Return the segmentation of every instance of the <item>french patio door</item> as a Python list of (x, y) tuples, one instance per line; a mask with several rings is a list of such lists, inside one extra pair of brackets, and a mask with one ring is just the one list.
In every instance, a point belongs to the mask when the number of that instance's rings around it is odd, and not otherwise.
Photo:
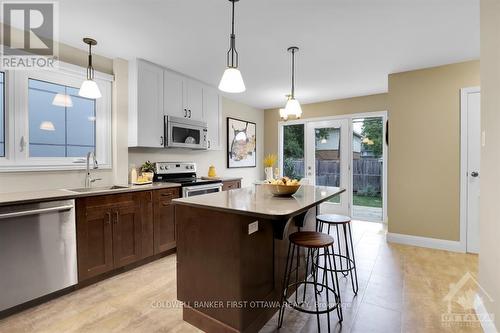
[(323, 204), (320, 209), (322, 213), (333, 213), (346, 215), (350, 215), (350, 194), (351, 190), (350, 181), (350, 173), (349, 168), (350, 164), (351, 138), (349, 130), (349, 119), (341, 119), (339, 120), (329, 120), (307, 123), (306, 131), (305, 150), (306, 154), (305, 158), (306, 172), (305, 178), (309, 179), (309, 183), (319, 186), (326, 186), (339, 187), (347, 190), (344, 193)]

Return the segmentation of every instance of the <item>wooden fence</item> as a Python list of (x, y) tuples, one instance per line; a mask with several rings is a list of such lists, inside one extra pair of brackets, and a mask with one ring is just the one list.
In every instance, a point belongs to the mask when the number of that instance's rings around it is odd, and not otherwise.
[[(382, 182), (383, 166), (381, 160), (368, 158), (366, 159), (359, 159), (353, 160), (352, 169), (353, 167), (353, 192), (364, 192), (381, 193), (382, 189)], [(316, 185), (333, 186), (338, 186), (340, 181), (340, 162), (337, 160), (316, 160), (316, 171), (317, 175), (316, 180)], [(303, 174), (304, 166), (304, 160), (293, 160), (292, 162), (295, 175), (296, 174)]]

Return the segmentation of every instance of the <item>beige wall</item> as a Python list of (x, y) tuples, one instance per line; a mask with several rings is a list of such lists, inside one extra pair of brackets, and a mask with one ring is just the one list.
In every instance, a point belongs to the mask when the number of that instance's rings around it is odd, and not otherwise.
[(389, 141), (388, 182), (388, 206), (389, 232), (394, 233), (458, 241), (459, 237), (459, 195), (460, 137), (460, 88), (480, 85), (479, 60), (389, 75)]
[[(127, 179), (126, 166), (128, 165), (127, 144), (127, 127), (123, 125), (127, 123), (127, 115), (128, 111), (127, 98), (122, 99), (123, 93), (128, 94), (126, 88), (128, 84), (127, 77), (128, 74), (126, 61), (118, 59), (113, 60), (102, 56), (95, 55), (93, 58), (95, 69), (104, 73), (113, 74), (115, 70), (116, 79), (113, 83), (113, 102), (114, 104), (112, 113), (113, 125), (112, 129), (113, 141), (113, 170), (95, 170), (95, 176), (103, 180), (98, 182), (101, 185), (109, 185), (115, 183), (126, 183)], [(25, 172), (0, 172), (0, 192), (29, 191), (40, 189), (69, 188), (84, 187), (85, 171), (81, 171), (47, 171)], [(61, 61), (85, 67), (87, 66), (87, 53), (78, 49), (63, 44), (59, 44), (59, 58)], [(125, 166), (125, 174), (123, 171), (123, 166)]]
[(499, 171), (500, 159), (500, 150), (498, 144), (500, 140), (500, 14), (500, 0), (481, 0), (481, 108), (482, 128), (486, 136), (486, 144), (481, 151), (481, 169), (480, 228), (479, 280), (481, 285), (489, 295), (482, 295), (483, 301), (488, 312), (493, 314), (496, 319), (496, 327), (500, 328), (498, 321), (500, 317), (500, 285), (499, 281), (500, 271), (500, 244), (498, 240), (500, 233), (500, 209), (499, 205), (500, 191), (500, 175)]
[[(387, 98), (387, 94), (377, 94), (375, 95), (363, 96), (310, 104), (306, 104), (302, 105), (303, 114), (302, 119), (309, 118), (332, 116), (379, 111), (384, 111), (388, 109)], [(279, 113), (279, 109), (270, 109), (265, 111), (265, 146), (264, 148), (265, 154), (278, 153), (278, 123), (280, 120)]]
[[(264, 148), (264, 111), (224, 98), (222, 98), (223, 126), (223, 143), (221, 151), (203, 151), (176, 149), (158, 149), (136, 148), (129, 148), (129, 165), (138, 167), (145, 161), (149, 160), (154, 162), (159, 161), (188, 161), (197, 163), (198, 171), (199, 175), (208, 175), (208, 168), (212, 163), (216, 168), (218, 176), (230, 177), (234, 176), (243, 177), (242, 186), (249, 186), (256, 180), (263, 179), (263, 168), (262, 163)], [(227, 142), (226, 117), (232, 117), (251, 121), (256, 123), (257, 137), (257, 167), (251, 168), (227, 169), (226, 166), (227, 162), (226, 151)]]

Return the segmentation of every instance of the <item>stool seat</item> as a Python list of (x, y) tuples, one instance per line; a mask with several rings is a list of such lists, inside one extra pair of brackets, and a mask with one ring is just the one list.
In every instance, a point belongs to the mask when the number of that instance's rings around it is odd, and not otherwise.
[(298, 246), (308, 248), (324, 248), (329, 246), (334, 243), (334, 239), (329, 235), (320, 232), (308, 231), (299, 231), (301, 232), (296, 232), (290, 235), (289, 238), (290, 242)]
[(321, 214), (323, 215), (319, 215), (315, 218), (320, 221), (325, 223), (338, 224), (342, 224), (349, 223), (352, 219), (348, 216), (341, 215), (335, 214)]

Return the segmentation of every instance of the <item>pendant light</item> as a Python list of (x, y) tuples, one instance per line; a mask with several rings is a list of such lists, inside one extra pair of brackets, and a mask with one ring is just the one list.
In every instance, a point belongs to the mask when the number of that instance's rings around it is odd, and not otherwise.
[(86, 98), (95, 99), (102, 97), (101, 93), (97, 84), (94, 80), (94, 69), (92, 65), (92, 58), (91, 47), (97, 45), (97, 41), (91, 38), (84, 38), (83, 41), (84, 43), (88, 44), (89, 48), (88, 62), (87, 73), (87, 79), (83, 82), (79, 91), (79, 95)]
[(238, 0), (229, 0), (232, 4), (232, 29), (230, 37), (230, 47), (227, 53), (227, 67), (223, 74), (219, 84), (218, 88), (222, 91), (230, 93), (240, 93), (245, 91), (245, 85), (243, 81), (242, 76), (238, 68), (238, 52), (236, 51), (235, 44), (234, 20), (235, 4)]
[(291, 92), (290, 94), (284, 110), (282, 113), (282, 117), (285, 121), (290, 116), (295, 116), (297, 119), (301, 117), (302, 111), (300, 104), (295, 98), (295, 53), (298, 52), (299, 48), (295, 46), (291, 46), (286, 50), (291, 53)]

